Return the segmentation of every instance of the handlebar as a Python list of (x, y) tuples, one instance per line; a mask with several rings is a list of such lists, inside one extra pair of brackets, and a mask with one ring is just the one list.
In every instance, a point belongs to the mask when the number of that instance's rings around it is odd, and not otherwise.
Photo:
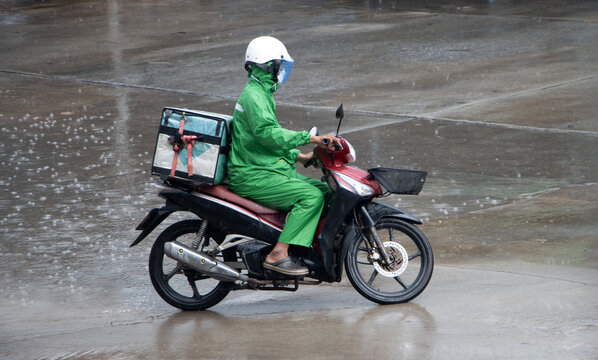
[[(304, 167), (307, 168), (311, 166), (315, 166), (316, 165), (316, 161), (315, 154), (309, 161), (304, 164)], [(330, 144), (330, 139), (326, 138), (323, 138), (322, 141), (322, 145), (327, 146)], [(334, 149), (335, 151), (339, 151), (342, 150), (342, 146), (339, 145), (335, 143), (334, 145)]]
[[(328, 138), (324, 138), (323, 140), (322, 138), (322, 144), (326, 146), (330, 143), (330, 140)], [(334, 150), (336, 151), (340, 151), (342, 148), (343, 147), (335, 143), (334, 146)]]

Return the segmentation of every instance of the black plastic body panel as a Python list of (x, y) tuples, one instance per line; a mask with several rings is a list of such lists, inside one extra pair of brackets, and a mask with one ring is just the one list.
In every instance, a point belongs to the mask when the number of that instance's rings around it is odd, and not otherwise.
[(271, 244), (275, 244), (280, 234), (281, 230), (265, 224), (256, 220), (256, 216), (241, 207), (231, 204), (225, 201), (206, 194), (192, 193), (177, 191), (172, 193), (162, 192), (160, 195), (177, 204), (186, 210), (192, 212), (202, 219), (208, 220), (211, 224), (225, 233), (233, 233), (255, 238), (265, 241)]

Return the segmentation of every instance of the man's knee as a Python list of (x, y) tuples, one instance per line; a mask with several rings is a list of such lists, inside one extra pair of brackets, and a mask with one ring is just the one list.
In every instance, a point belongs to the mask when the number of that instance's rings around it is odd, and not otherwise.
[(319, 207), (323, 206), (324, 202), (324, 194), (318, 189), (312, 186), (311, 185), (308, 189), (306, 186), (305, 192), (304, 192), (302, 197), (302, 201), (306, 206), (315, 207)]

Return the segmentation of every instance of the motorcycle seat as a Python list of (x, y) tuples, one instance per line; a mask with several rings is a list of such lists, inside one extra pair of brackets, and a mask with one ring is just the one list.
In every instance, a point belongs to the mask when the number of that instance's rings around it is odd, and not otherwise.
[(226, 185), (217, 185), (213, 186), (201, 186), (200, 191), (230, 202), (236, 204), (253, 212), (259, 215), (286, 215), (286, 213), (282, 211), (266, 207), (252, 200), (242, 197), (234, 192), (230, 191)]

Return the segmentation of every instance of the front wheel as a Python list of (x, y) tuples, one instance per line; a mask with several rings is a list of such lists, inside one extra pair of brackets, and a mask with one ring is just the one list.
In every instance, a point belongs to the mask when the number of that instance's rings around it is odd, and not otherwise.
[(345, 262), (348, 278), (355, 289), (367, 299), (380, 304), (391, 304), (407, 302), (419, 295), (425, 288), (431, 279), (434, 261), (431, 247), (426, 237), (416, 226), (398, 219), (390, 218), (384, 218), (375, 223), (375, 230), (382, 241), (391, 261), (390, 264), (384, 264), (381, 259), (381, 255), (364, 235), (358, 235), (350, 245)]
[[(164, 252), (164, 243), (172, 241), (176, 241), (192, 247), (194, 242), (201, 244), (198, 250), (215, 247), (223, 241), (224, 236), (214, 228), (208, 225), (204, 235), (201, 239), (197, 239), (197, 234), (202, 222), (198, 220), (185, 220), (172, 225), (162, 232), (152, 247), (149, 260), (149, 271), (152, 284), (159, 295), (167, 302), (173, 306), (183, 310), (204, 310), (220, 302), (230, 291), (234, 283), (215, 280), (168, 257)], [(236, 261), (236, 252), (232, 249), (227, 249), (216, 258), (222, 261)]]

